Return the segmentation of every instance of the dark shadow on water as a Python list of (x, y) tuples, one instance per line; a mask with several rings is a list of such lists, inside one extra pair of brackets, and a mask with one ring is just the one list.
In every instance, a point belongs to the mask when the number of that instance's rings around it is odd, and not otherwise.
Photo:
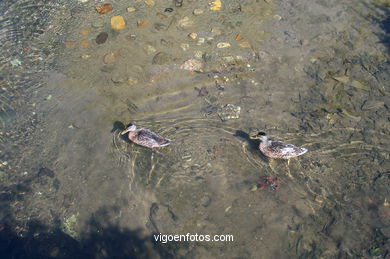
[(24, 258), (130, 258), (174, 258), (178, 250), (189, 245), (185, 242), (172, 242), (164, 243), (155, 241), (153, 235), (147, 235), (140, 229), (130, 229), (114, 223), (120, 212), (119, 208), (112, 207), (99, 209), (87, 220), (86, 229), (81, 230), (77, 239), (62, 231), (60, 219), (53, 210), (53, 223), (44, 222), (39, 216), (35, 216), (36, 219), (28, 219), (24, 213), (29, 211), (25, 198), (34, 194), (38, 188), (50, 188), (52, 182), (58, 181), (54, 172), (47, 168), (40, 168), (35, 175), (24, 179), (10, 179), (17, 183), (1, 181), (0, 186), (0, 239), (0, 259), (13, 258)]
[(159, 242), (155, 242), (153, 236), (143, 236), (140, 229), (132, 230), (120, 227), (116, 225), (107, 224), (105, 217), (100, 215), (98, 218), (92, 217), (89, 222), (90, 230), (87, 234), (81, 234), (81, 238), (77, 240), (64, 233), (58, 228), (52, 229), (41, 222), (35, 221), (31, 221), (27, 224), (29, 231), (22, 236), (18, 235), (9, 225), (1, 225), (0, 238), (0, 258), (4, 259), (7, 258), (174, 258), (175, 250), (182, 245), (178, 243), (164, 244)]
[(268, 162), (268, 160), (259, 150), (259, 140), (255, 140), (250, 138), (249, 134), (241, 130), (237, 130), (234, 135), (235, 136), (243, 139), (249, 143), (250, 151), (253, 152), (258, 153), (261, 160), (265, 161), (263, 162)]
[(379, 24), (384, 33), (377, 34), (377, 35), (383, 44), (387, 47), (388, 51), (390, 51), (390, 6), (386, 6), (386, 4), (378, 5), (380, 4), (373, 4), (363, 3), (367, 9), (369, 9), (371, 14), (375, 14), (368, 17), (366, 18), (376, 24)]

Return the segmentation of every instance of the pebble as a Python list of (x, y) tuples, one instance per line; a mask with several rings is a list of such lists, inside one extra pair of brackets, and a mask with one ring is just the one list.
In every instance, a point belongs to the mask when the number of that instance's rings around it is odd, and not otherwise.
[(200, 71), (203, 67), (203, 62), (198, 59), (194, 59), (194, 58), (186, 61), (182, 64), (180, 68), (185, 70), (192, 71)]
[(215, 36), (221, 35), (222, 33), (221, 29), (219, 28), (215, 28), (217, 27), (211, 29), (211, 33)]
[(111, 18), (111, 27), (116, 30), (121, 30), (125, 28), (126, 23), (123, 17), (121, 16), (114, 16), (112, 17)]
[(113, 9), (112, 5), (107, 3), (108, 4), (99, 5), (95, 7), (96, 11), (100, 14), (105, 14), (109, 12)]
[(177, 22), (177, 25), (182, 28), (188, 27), (192, 25), (193, 23), (188, 16), (186, 16), (184, 17)]
[(138, 79), (133, 77), (128, 77), (127, 82), (128, 85), (130, 86), (134, 85), (138, 83)]
[(197, 45), (201, 45), (205, 43), (205, 38), (199, 38), (197, 42)]
[(195, 39), (196, 39), (198, 35), (196, 35), (198, 34), (193, 32), (189, 34), (188, 33), (188, 37), (194, 40)]
[(108, 38), (108, 33), (104, 32), (101, 32), (96, 38), (96, 40), (95, 40), (97, 44), (101, 44), (105, 43)]
[(221, 43), (217, 43), (217, 48), (227, 48), (231, 46), (231, 44), (227, 42), (219, 42)]
[(185, 43), (181, 43), (180, 46), (183, 51), (187, 51), (189, 48), (189, 44)]
[(82, 60), (83, 59), (88, 59), (92, 57), (90, 56), (92, 55), (84, 54), (80, 56)]
[(168, 27), (166, 27), (168, 26), (162, 23), (154, 23), (154, 28), (158, 31), (167, 30)]
[(156, 48), (151, 45), (147, 45), (149, 44), (145, 45), (144, 46), (143, 48), (147, 54), (148, 55), (150, 55), (156, 52), (157, 51)]
[(204, 53), (202, 51), (198, 50), (194, 52), (194, 56), (197, 58), (202, 58)]
[(111, 76), (111, 78), (112, 82), (117, 83), (123, 83), (125, 82), (125, 78), (124, 77), (121, 73), (117, 72), (113, 72)]
[(127, 8), (127, 12), (133, 12), (137, 10), (136, 7), (132, 6)]
[(140, 20), (138, 20), (137, 23), (137, 27), (142, 28), (143, 28), (149, 24), (149, 21), (144, 19)]
[(222, 4), (221, 0), (216, 0), (212, 2), (211, 3), (212, 7), (211, 5), (210, 10), (215, 11), (219, 11), (221, 8)]
[(161, 65), (166, 64), (172, 61), (172, 56), (164, 52), (159, 52), (153, 57), (152, 64)]
[(150, 7), (153, 7), (155, 4), (154, 0), (145, 0), (145, 4)]
[(88, 36), (90, 32), (90, 30), (86, 28), (84, 28), (80, 30), (80, 34), (82, 34), (84, 36)]
[(80, 46), (83, 48), (90, 48), (91, 46), (91, 42), (90, 44), (89, 40), (84, 40), (86, 39), (80, 41)]
[(113, 64), (115, 63), (117, 58), (115, 53), (110, 53), (106, 54), (103, 58), (103, 62), (106, 64)]
[(205, 12), (201, 9), (194, 9), (193, 12), (194, 15), (197, 16), (201, 15)]
[(238, 119), (240, 115), (241, 107), (233, 105), (234, 104), (227, 104), (219, 108), (218, 113), (218, 115), (222, 121), (225, 121), (233, 119)]
[(251, 48), (251, 44), (248, 42), (242, 42), (238, 44), (240, 45), (239, 46), (242, 48)]

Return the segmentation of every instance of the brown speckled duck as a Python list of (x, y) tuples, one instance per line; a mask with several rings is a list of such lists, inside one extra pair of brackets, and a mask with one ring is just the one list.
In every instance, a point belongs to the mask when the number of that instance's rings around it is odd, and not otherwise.
[(306, 148), (301, 147), (297, 147), (291, 144), (285, 144), (275, 139), (269, 138), (267, 136), (264, 132), (260, 132), (255, 135), (250, 137), (252, 138), (250, 139), (260, 139), (260, 143), (259, 148), (262, 153), (266, 156), (270, 158), (279, 159), (288, 159), (302, 155), (308, 151)]
[(163, 137), (147, 129), (142, 128), (138, 129), (137, 129), (136, 125), (132, 124), (129, 124), (125, 130), (120, 133), (123, 135), (127, 133), (128, 133), (128, 138), (133, 142), (139, 145), (150, 148), (163, 147), (169, 145), (172, 141)]

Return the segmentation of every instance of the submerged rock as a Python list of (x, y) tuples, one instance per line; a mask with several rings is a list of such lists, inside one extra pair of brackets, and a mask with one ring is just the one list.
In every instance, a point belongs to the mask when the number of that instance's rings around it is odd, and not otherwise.
[(108, 38), (108, 34), (105, 32), (101, 32), (96, 38), (96, 42), (97, 44), (101, 44), (105, 43)]
[(192, 71), (200, 71), (203, 67), (203, 62), (198, 59), (194, 59), (194, 58), (186, 61), (182, 64), (180, 68), (185, 70)]
[(237, 119), (240, 117), (241, 107), (233, 105), (234, 104), (226, 104), (218, 109), (218, 115), (222, 121), (225, 121), (233, 119)]
[(126, 24), (126, 23), (123, 17), (121, 16), (113, 16), (111, 19), (111, 27), (115, 30), (121, 30), (125, 28)]
[(159, 52), (153, 57), (152, 64), (161, 65), (166, 64), (171, 62), (173, 58), (172, 57), (172, 56), (164, 52)]

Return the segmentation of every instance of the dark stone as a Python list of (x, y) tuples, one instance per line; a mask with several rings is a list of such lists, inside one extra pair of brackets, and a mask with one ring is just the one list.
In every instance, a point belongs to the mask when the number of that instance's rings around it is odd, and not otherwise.
[(105, 43), (108, 38), (108, 34), (105, 32), (101, 32), (96, 38), (96, 42), (97, 44), (101, 44)]

